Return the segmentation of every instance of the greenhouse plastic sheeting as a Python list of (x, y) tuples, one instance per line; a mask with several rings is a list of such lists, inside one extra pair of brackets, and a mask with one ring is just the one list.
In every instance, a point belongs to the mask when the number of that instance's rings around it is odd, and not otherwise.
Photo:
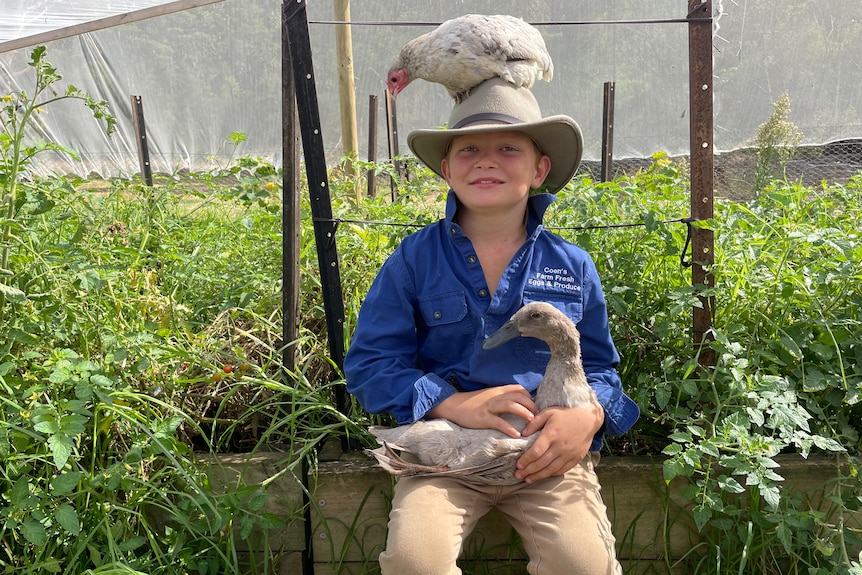
[(170, 3), (170, 0), (1, 0), (0, 5), (0, 43), (7, 41), (36, 35), (54, 30), (71, 27), (84, 23), (132, 12), (151, 7)]
[[(119, 131), (109, 138), (81, 103), (63, 103), (40, 114), (30, 139), (49, 139), (80, 152), (81, 160), (43, 154), (36, 170), (114, 175), (139, 171), (130, 96), (142, 96), (152, 168), (157, 171), (198, 170), (225, 164), (238, 155), (278, 160), (281, 146), (281, 0), (227, 0), (219, 3), (46, 43), (47, 57), (64, 76), (63, 81), (107, 101), (118, 121)], [(687, 0), (617, 0), (608, 3), (591, 0), (427, 0), (393, 3), (376, 0), (352, 0), (351, 11), (360, 157), (367, 157), (368, 95), (380, 96), (379, 134), (386, 134), (382, 99), (387, 68), (405, 42), (431, 29), (429, 24), (467, 13), (509, 13), (535, 23), (544, 36), (556, 68), (552, 83), (538, 82), (534, 90), (545, 114), (565, 113), (575, 118), (584, 130), (586, 159), (600, 158), (603, 83), (615, 82), (614, 157), (645, 158), (660, 150), (676, 156), (689, 153), (688, 24), (656, 20), (685, 20)], [(791, 119), (804, 135), (803, 144), (818, 144), (862, 136), (862, 2), (824, 2), (816, 0), (713, 0), (714, 107), (716, 152), (748, 146), (784, 91), (791, 97)], [(332, 1), (310, 0), (308, 8), (318, 98), (328, 162), (335, 162), (342, 155)], [(87, 20), (87, 11), (120, 7), (124, 2), (87, 0), (0, 0), (0, 29), (4, 35), (27, 35), (49, 19)], [(407, 154), (406, 135), (413, 129), (444, 125), (453, 104), (443, 87), (417, 80), (398, 95), (399, 150)], [(32, 89), (33, 73), (28, 64), (31, 47), (0, 54), (0, 94)], [(227, 138), (238, 131), (248, 138), (237, 146)], [(385, 137), (381, 137), (377, 157), (387, 157)], [(149, 3), (128, 1), (135, 9)]]

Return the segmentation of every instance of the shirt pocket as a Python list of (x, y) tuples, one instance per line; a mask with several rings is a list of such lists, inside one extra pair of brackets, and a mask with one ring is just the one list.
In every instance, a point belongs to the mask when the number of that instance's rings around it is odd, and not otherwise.
[[(550, 303), (565, 314), (577, 324), (583, 318), (583, 301), (580, 292), (572, 295), (561, 294), (556, 292), (524, 291), (523, 305), (539, 301)], [(544, 369), (550, 358), (550, 350), (544, 342), (531, 338), (522, 338), (517, 339), (516, 348), (516, 354), (530, 365)]]
[(525, 291), (523, 298), (523, 305), (540, 301), (549, 303), (553, 305), (568, 316), (576, 324), (580, 322), (583, 317), (583, 299), (580, 291), (576, 294), (568, 295), (553, 292)]
[[(418, 300), (418, 306), (424, 328), (420, 327), (418, 332), (421, 360), (430, 360), (432, 364), (449, 363), (460, 360), (468, 356), (472, 349), (473, 332), (472, 323), (469, 318), (466, 298), (464, 292), (449, 292), (442, 294), (425, 297)], [(438, 365), (424, 365), (428, 370)]]

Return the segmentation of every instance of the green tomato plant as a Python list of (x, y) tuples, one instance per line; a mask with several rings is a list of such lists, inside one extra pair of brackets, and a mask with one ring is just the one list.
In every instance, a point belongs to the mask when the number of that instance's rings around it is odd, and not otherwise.
[[(15, 284), (15, 272), (9, 269), (10, 250), (18, 242), (16, 233), (21, 231), (21, 224), (16, 217), (25, 200), (20, 184), (26, 169), (35, 155), (50, 150), (61, 152), (78, 159), (76, 152), (55, 142), (28, 141), (29, 126), (46, 107), (62, 100), (79, 100), (92, 111), (94, 118), (105, 121), (107, 134), (112, 134), (116, 129), (116, 120), (108, 111), (107, 102), (96, 100), (87, 93), (70, 84), (60, 91), (54, 86), (63, 79), (58, 71), (46, 58), (46, 47), (38, 46), (32, 51), (29, 65), (35, 70), (35, 83), (31, 93), (23, 90), (0, 96), (0, 125), (2, 129), (0, 136), (0, 236), (0, 325), (5, 324), (7, 303), (22, 303), (26, 296), (25, 291)], [(49, 202), (42, 202), (36, 206), (46, 206)]]

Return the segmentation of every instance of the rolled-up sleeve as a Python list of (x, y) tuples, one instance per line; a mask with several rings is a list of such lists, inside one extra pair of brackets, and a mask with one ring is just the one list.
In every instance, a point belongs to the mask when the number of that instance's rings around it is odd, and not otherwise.
[(605, 412), (605, 424), (594, 440), (592, 450), (601, 449), (603, 435), (621, 435), (627, 432), (639, 418), (639, 407), (624, 393), (617, 369), (620, 358), (610, 334), (606, 302), (594, 263), (589, 258), (584, 264), (584, 315), (578, 326), (581, 337), (582, 359), (588, 381), (596, 392), (597, 398)]

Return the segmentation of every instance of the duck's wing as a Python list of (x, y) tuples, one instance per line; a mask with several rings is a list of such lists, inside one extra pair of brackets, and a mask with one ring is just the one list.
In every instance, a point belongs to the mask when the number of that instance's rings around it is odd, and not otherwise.
[(381, 467), (391, 474), (398, 476), (426, 475), (428, 474), (446, 472), (450, 471), (449, 467), (445, 465), (426, 465), (416, 462), (407, 460), (401, 457), (395, 450), (397, 449), (403, 451), (403, 449), (396, 445), (391, 445), (383, 440), (383, 445), (375, 449), (366, 449), (365, 452), (376, 459)]
[(521, 453), (505, 455), (477, 465), (453, 469), (445, 465), (430, 466), (405, 460), (395, 451), (396, 447), (384, 442), (381, 447), (371, 450), (366, 450), (367, 454), (374, 457), (382, 468), (391, 474), (400, 477), (416, 476), (431, 477), (456, 477), (471, 483), (481, 484), (504, 485), (517, 483), (522, 481), (514, 477), (515, 464)]

